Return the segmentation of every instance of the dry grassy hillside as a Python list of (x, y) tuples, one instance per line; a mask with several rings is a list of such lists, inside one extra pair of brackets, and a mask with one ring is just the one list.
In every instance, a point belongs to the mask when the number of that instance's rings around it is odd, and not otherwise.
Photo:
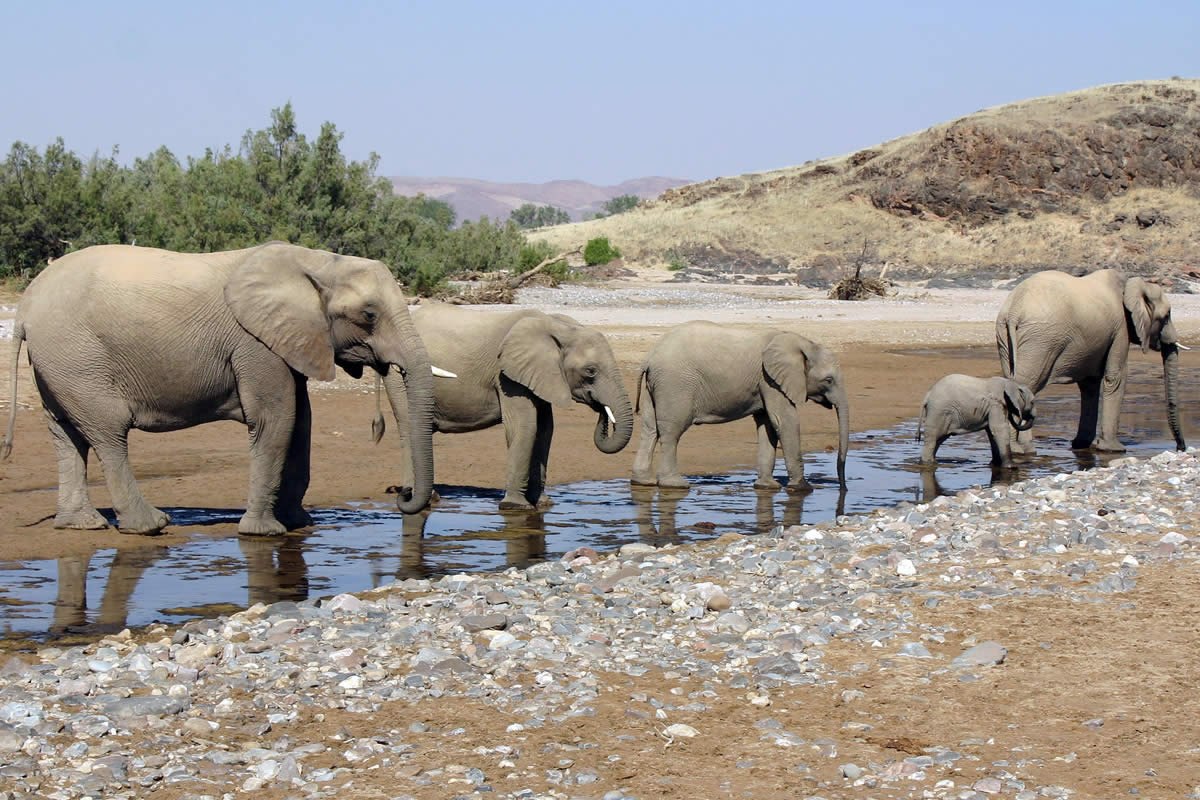
[(536, 235), (557, 245), (573, 247), (594, 236), (608, 236), (632, 264), (783, 270), (834, 278), (865, 249), (875, 264), (889, 263), (891, 274), (924, 275), (977, 271), (1009, 273), (1044, 267), (1122, 267), (1136, 271), (1191, 270), (1200, 258), (1200, 80), (1175, 79), (1110, 85), (996, 107), (845, 156), (764, 173), (727, 177), (671, 189), (643, 209), (606, 219), (550, 228)]

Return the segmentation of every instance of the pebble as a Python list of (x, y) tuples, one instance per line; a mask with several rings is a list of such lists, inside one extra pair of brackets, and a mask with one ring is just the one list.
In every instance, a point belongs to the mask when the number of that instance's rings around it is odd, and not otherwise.
[[(879, 659), (929, 680), (975, 680), (983, 669), (1002, 667), (1009, 653), (1003, 642), (962, 640), (936, 620), (945, 604), (967, 603), (984, 613), (1005, 598), (1052, 596), (1064, 603), (1110, 602), (1136, 585), (1139, 570), (1156, 563), (1196, 565), (1199, 518), (1185, 486), (1200, 485), (1200, 462), (1190, 453), (1165, 452), (1150, 459), (1123, 458), (1106, 468), (987, 488), (815, 525), (779, 527), (765, 536), (731, 536), (688, 546), (623, 545), (615, 554), (581, 548), (564, 559), (493, 573), (408, 581), (360, 594), (256, 606), (224, 618), (195, 621), (156, 636), (115, 635), (85, 646), (40, 648), (30, 664), (9, 659), (0, 670), (0, 796), (137, 798), (159, 787), (183, 797), (189, 781), (214, 798), (261, 791), (313, 799), (338, 797), (355, 776), (378, 768), (396, 776), (399, 788), (453, 786), (458, 794), (501, 796), (492, 783), (524, 766), (514, 742), (527, 730), (555, 727), (588, 711), (601, 690), (597, 672), (665, 676), (661, 692), (629, 700), (629, 718), (654, 720), (665, 743), (723, 735), (723, 720), (706, 716), (715, 695), (742, 698), (767, 744), (797, 754), (795, 773), (843, 776), (822, 791), (839, 797), (843, 779), (876, 794), (947, 798), (1078, 796), (1073, 787), (1038, 784), (1038, 766), (1064, 754), (1015, 754), (1010, 762), (979, 763), (988, 738), (928, 743), (923, 754), (865, 766), (834, 762), (839, 750), (855, 753), (873, 722), (873, 690), (844, 689), (838, 696), (863, 714), (833, 738), (810, 740), (800, 715), (781, 716), (778, 688), (834, 684), (870, 669), (866, 663), (836, 668), (824, 657), (830, 647), (878, 648)], [(401, 731), (340, 732), (314, 744), (298, 732), (315, 713), (338, 709), (367, 715), (387, 703), (455, 696), (473, 698), (513, 715), (504, 739), (482, 749), (479, 762), (413, 770), (404, 757), (415, 747), (467, 732), (414, 721)], [(629, 797), (619, 785), (622, 766), (590, 753), (586, 769), (572, 760), (586, 743), (562, 741), (559, 760), (506, 798)], [(269, 745), (214, 746), (226, 730), (240, 725)], [(684, 678), (705, 689), (681, 697), (672, 681)], [(1099, 717), (1082, 724), (1095, 732), (1105, 723)]]

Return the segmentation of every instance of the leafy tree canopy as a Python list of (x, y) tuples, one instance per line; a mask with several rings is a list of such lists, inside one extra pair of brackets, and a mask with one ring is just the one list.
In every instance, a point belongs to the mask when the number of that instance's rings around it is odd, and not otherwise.
[(510, 220), (523, 229), (530, 229), (568, 223), (571, 219), (566, 211), (550, 205), (538, 205), (531, 203), (526, 203), (511, 212)]

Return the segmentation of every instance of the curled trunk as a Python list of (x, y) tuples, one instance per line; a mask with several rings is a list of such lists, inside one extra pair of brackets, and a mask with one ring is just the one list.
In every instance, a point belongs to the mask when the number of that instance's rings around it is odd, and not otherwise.
[[(634, 423), (634, 416), (630, 400), (623, 387), (595, 394), (597, 404), (601, 406), (598, 412), (598, 419), (594, 431), (594, 444), (601, 453), (614, 454), (622, 450), (630, 441)], [(607, 409), (613, 413), (613, 421), (609, 420)]]
[(1186, 449), (1186, 444), (1182, 434), (1178, 408), (1178, 348), (1173, 342), (1168, 344), (1164, 341), (1161, 346), (1161, 354), (1163, 363), (1168, 423), (1175, 441), (1177, 450), (1182, 451)]

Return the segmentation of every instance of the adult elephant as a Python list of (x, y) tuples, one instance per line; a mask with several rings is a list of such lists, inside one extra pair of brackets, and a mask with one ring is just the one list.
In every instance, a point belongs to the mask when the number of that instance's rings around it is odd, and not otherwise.
[[(666, 333), (648, 354), (639, 379), (638, 402), (642, 421), (639, 448), (633, 464), (632, 483), (677, 488), (689, 486), (677, 467), (677, 448), (680, 437), (692, 424), (717, 424), (753, 416), (758, 430), (757, 488), (778, 489), (780, 485), (773, 475), (777, 448), (782, 445), (790, 491), (807, 491), (811, 488), (804, 476), (797, 409), (808, 399), (836, 411), (838, 419), (837, 473), (840, 486), (845, 487), (845, 464), (848, 447), (849, 415), (847, 396), (838, 360), (828, 349), (797, 334), (777, 329), (739, 329), (699, 320), (676, 326)], [(650, 470), (656, 443), (663, 445), (657, 475)]]
[[(1081, 396), (1081, 413), (1072, 448), (1119, 452), (1125, 449), (1116, 436), (1128, 371), (1128, 356), (1131, 343), (1161, 352), (1167, 403), (1167, 419), (1178, 449), (1185, 449), (1177, 408), (1178, 344), (1169, 303), (1160, 286), (1115, 270), (1100, 270), (1080, 278), (1058, 271), (1039, 272), (1019, 284), (1005, 300), (996, 321), (996, 338), (1003, 375), (1027, 386), (1036, 394), (1050, 383), (1077, 383)], [(1031, 432), (1017, 433), (1014, 452), (1032, 452)]]
[[(458, 376), (454, 381), (438, 381), (435, 387), (434, 431), (445, 433), (464, 433), (504, 423), (507, 445), (507, 474), (500, 509), (530, 509), (542, 502), (554, 425), (552, 406), (569, 407), (572, 402), (587, 406), (598, 414), (593, 441), (602, 453), (614, 454), (626, 447), (632, 432), (633, 410), (612, 351), (603, 334), (564, 315), (525, 310), (498, 313), (465, 309), (445, 304), (420, 305), (413, 313), (414, 323), (434, 362)], [(395, 394), (404, 388), (391, 383), (386, 387), (394, 407), (404, 407)], [(410, 475), (402, 475), (402, 498), (412, 484)], [(401, 448), (406, 448), (405, 426), (401, 424)]]
[(12, 363), (13, 409), (0, 457), (10, 452), (15, 420), (16, 378), (21, 340), (25, 341), (56, 449), (60, 474), (56, 528), (99, 529), (108, 524), (88, 498), (86, 476), (89, 449), (100, 457), (121, 532), (152, 533), (168, 525), (169, 515), (145, 502), (128, 463), (128, 430), (170, 431), (218, 420), (237, 420), (249, 427), (251, 460), (248, 506), (237, 527), (241, 534), (277, 534), (312, 523), (301, 503), (309, 482), (311, 417), (306, 379), (332, 380), (335, 363), (357, 377), (367, 365), (381, 373), (388, 386), (405, 386), (409, 405), (396, 415), (409, 421), (415, 489), (400, 510), (413, 513), (427, 506), (432, 489), (432, 374), (429, 358), (409, 316), (405, 298), (385, 264), (276, 242), (252, 248), (211, 254), (184, 254), (149, 248), (115, 245), (91, 247), (58, 259), (32, 281), (18, 305)]

